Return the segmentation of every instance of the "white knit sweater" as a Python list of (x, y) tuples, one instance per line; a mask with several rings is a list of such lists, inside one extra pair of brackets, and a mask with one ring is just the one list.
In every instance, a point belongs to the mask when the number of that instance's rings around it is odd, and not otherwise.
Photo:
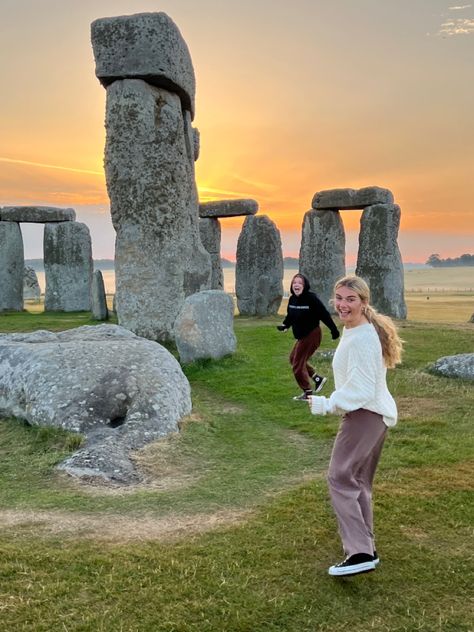
[(312, 396), (311, 411), (314, 414), (324, 415), (328, 413), (341, 413), (353, 411), (362, 408), (381, 414), (386, 426), (394, 426), (397, 421), (397, 410), (395, 402), (387, 388), (386, 379), (386, 367), (384, 363), (380, 341), (374, 326), (370, 322), (353, 328), (344, 328), (342, 336), (333, 359), (333, 368), (335, 384), (335, 390), (329, 398), (322, 396)]

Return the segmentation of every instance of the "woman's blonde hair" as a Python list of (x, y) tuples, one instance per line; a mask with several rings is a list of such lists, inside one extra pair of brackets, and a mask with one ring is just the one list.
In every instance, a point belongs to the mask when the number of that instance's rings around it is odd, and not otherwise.
[(356, 292), (364, 305), (363, 312), (368, 321), (374, 325), (380, 340), (383, 356), (385, 363), (388, 368), (393, 368), (401, 362), (402, 347), (403, 343), (399, 336), (395, 325), (390, 317), (380, 314), (375, 308), (370, 305), (370, 289), (366, 282), (360, 277), (353, 275), (348, 275), (338, 280), (335, 285), (334, 292), (341, 287), (347, 287)]

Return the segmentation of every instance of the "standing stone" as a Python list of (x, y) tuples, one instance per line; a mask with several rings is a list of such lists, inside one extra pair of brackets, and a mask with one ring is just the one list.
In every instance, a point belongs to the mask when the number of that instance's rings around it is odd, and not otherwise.
[(108, 319), (108, 312), (105, 289), (102, 272), (97, 270), (93, 273), (91, 289), (91, 311), (94, 318), (101, 321)]
[(371, 302), (376, 309), (386, 315), (399, 319), (406, 319), (407, 311), (404, 296), (404, 272), (402, 260), (397, 241), (400, 222), (400, 207), (395, 204), (377, 204), (368, 207), (363, 211), (360, 222), (359, 244), (356, 274), (364, 278), (370, 287), (371, 295)]
[(0, 311), (23, 311), (23, 285), (24, 263), (24, 253), (22, 236), (20, 228), (18, 223), (0, 221)]
[(45, 223), (44, 236), (45, 300), (45, 311), (90, 311), (90, 296), (93, 264), (92, 257), (91, 239), (88, 227), (84, 223), (74, 222), (55, 223)]
[(143, 13), (134, 15), (100, 19), (93, 22), (91, 32), (96, 65), (96, 75), (107, 89), (105, 168), (113, 224), (117, 234), (115, 260), (117, 313), (120, 324), (141, 336), (162, 341), (173, 339), (173, 325), (186, 296), (211, 287), (211, 259), (200, 241), (198, 219), (198, 201), (194, 170), (194, 162), (199, 152), (199, 133), (190, 125), (194, 116), (195, 86), (194, 71), (187, 46), (174, 22), (165, 13)]
[(238, 241), (236, 257), (236, 289), (237, 303), (240, 314), (245, 315), (269, 315), (277, 313), (283, 296), (283, 261), (281, 240), (279, 231), (274, 223), (266, 215), (246, 216)]
[(23, 300), (27, 299), (39, 301), (41, 292), (37, 276), (34, 268), (28, 266), (24, 266), (23, 291)]
[(224, 280), (221, 259), (221, 228), (219, 220), (214, 218), (201, 218), (199, 221), (200, 235), (202, 243), (204, 247), (210, 255), (211, 259), (212, 272), (211, 277), (211, 289), (216, 290), (222, 290), (224, 287)]
[(302, 231), (302, 238), (299, 257), (299, 271), (308, 278), (311, 288), (319, 297), (322, 302), (330, 309), (329, 301), (332, 297), (334, 285), (337, 280), (345, 275), (345, 233), (339, 210), (309, 210), (304, 217)]
[(236, 348), (236, 339), (233, 328), (234, 310), (234, 302), (230, 295), (218, 290), (208, 290), (188, 296), (175, 322), (175, 340), (181, 363), (192, 362), (199, 359), (218, 359), (226, 355), (234, 353)]
[(178, 95), (149, 85), (141, 80), (115, 81), (107, 90), (105, 169), (113, 223), (116, 233), (115, 267), (116, 279), (116, 304), (119, 323), (136, 334), (150, 339), (164, 341), (173, 339), (173, 325), (186, 296), (210, 287), (211, 271), (210, 257), (204, 248), (199, 237), (197, 192), (194, 179), (194, 157), (189, 116), (183, 115)]

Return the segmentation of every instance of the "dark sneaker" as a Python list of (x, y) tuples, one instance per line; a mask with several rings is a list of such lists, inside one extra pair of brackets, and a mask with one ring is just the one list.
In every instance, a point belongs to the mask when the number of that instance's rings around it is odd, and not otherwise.
[(327, 378), (320, 376), (315, 373), (312, 377), (313, 380), (315, 384), (315, 391), (313, 392), (317, 393), (320, 392), (327, 380)]
[(373, 555), (373, 560), (376, 567), (380, 562), (380, 560), (376, 550), (375, 549)]
[(329, 568), (328, 573), (332, 576), (343, 576), (354, 575), (369, 572), (375, 570), (376, 564), (372, 555), (364, 553), (358, 553), (360, 554), (355, 554), (347, 558), (342, 562)]
[(307, 401), (312, 394), (313, 394), (312, 390), (306, 390), (308, 391), (303, 391), (299, 396), (295, 396), (294, 395), (293, 400), (298, 401)]

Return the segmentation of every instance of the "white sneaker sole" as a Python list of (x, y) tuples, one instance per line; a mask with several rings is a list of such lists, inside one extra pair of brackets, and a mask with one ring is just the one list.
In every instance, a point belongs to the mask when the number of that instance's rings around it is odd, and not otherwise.
[(331, 566), (328, 570), (329, 575), (334, 576), (345, 576), (359, 574), (369, 572), (375, 570), (376, 564), (372, 561), (365, 562), (344, 567), (335, 566)]

